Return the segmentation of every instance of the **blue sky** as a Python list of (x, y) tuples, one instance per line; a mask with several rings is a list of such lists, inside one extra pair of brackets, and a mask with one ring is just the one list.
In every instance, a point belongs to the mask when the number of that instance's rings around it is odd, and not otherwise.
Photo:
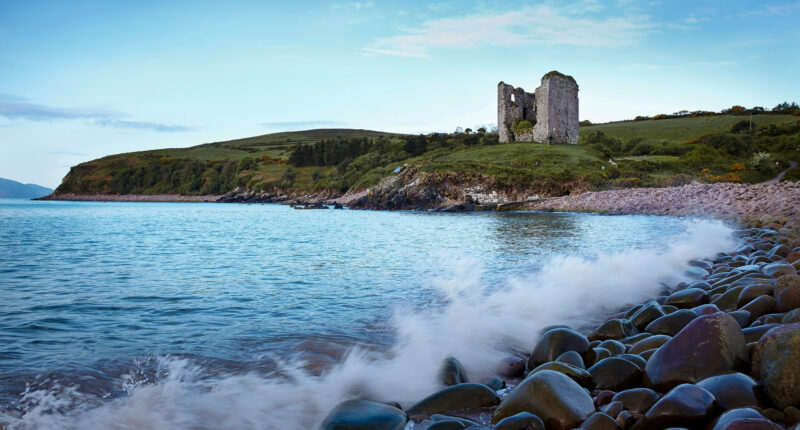
[(502, 81), (533, 90), (544, 73), (555, 69), (575, 77), (580, 87), (580, 118), (598, 122), (691, 109), (719, 110), (734, 104), (771, 107), (785, 100), (800, 100), (800, 47), (800, 1), (566, 1), (390, 2), (377, 0), (352, 2), (174, 1), (88, 1), (0, 0), (0, 177), (56, 187), (72, 165), (109, 154), (167, 147), (180, 147), (292, 129), (346, 127), (401, 132), (452, 131), (456, 126), (471, 127), (496, 123), (496, 83)]

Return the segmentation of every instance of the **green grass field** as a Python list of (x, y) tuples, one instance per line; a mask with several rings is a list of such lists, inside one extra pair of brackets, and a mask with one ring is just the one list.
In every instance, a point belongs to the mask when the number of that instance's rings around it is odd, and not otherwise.
[(264, 156), (287, 159), (293, 148), (299, 143), (313, 143), (322, 139), (372, 137), (394, 136), (395, 134), (377, 131), (354, 129), (318, 129), (314, 130), (276, 133), (227, 141), (211, 143), (185, 148), (174, 148), (131, 153), (125, 155), (149, 155), (161, 158), (190, 158), (204, 160), (239, 160), (249, 157), (253, 158)]
[(665, 141), (669, 143), (682, 143), (703, 135), (728, 131), (730, 126), (739, 121), (752, 119), (754, 128), (760, 125), (771, 124), (780, 125), (798, 120), (798, 116), (788, 115), (761, 114), (752, 116), (722, 115), (704, 117), (633, 121), (612, 122), (579, 127), (579, 141), (583, 141), (592, 132), (599, 131), (626, 142), (636, 138), (640, 138), (655, 143), (659, 143)]

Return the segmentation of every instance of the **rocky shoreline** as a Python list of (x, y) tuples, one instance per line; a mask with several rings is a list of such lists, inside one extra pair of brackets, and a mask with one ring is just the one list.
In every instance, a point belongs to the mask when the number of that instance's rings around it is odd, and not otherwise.
[(800, 217), (778, 212), (746, 220), (750, 227), (736, 232), (743, 245), (730, 253), (720, 253), (713, 259), (690, 261), (690, 271), (698, 281), (676, 285), (649, 301), (622, 309), (590, 331), (558, 326), (542, 332), (534, 349), (526, 356), (510, 356), (498, 364), (498, 377), (487, 381), (469, 381), (456, 357), (442, 363), (441, 389), (404, 411), (397, 403), (388, 404), (367, 399), (352, 399), (339, 404), (324, 420), (321, 429), (482, 429), (505, 430), (528, 429), (655, 429), (676, 428), (699, 429), (800, 429)]

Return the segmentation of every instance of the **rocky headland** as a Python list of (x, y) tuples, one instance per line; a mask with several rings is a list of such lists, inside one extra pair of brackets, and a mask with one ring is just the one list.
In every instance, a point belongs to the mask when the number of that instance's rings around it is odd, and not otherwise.
[(800, 429), (800, 206), (800, 183), (781, 183), (772, 185), (698, 184), (662, 189), (634, 189), (599, 192), (528, 202), (523, 207), (534, 210), (573, 210), (615, 213), (707, 215), (733, 219), (744, 227), (736, 233), (742, 245), (707, 260), (691, 260), (689, 272), (697, 280), (670, 286), (649, 301), (623, 308), (592, 328), (554, 327), (539, 334), (536, 346), (524, 355), (511, 355), (498, 364), (496, 378), (470, 382), (456, 356), (441, 364), (441, 389), (404, 410), (396, 403), (388, 404), (368, 399), (354, 399), (343, 402), (327, 415), (321, 429), (469, 429), (669, 429)]

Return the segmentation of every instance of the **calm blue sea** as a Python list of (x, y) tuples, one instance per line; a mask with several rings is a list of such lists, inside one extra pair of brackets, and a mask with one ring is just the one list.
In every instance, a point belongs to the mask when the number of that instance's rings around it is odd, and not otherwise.
[[(135, 387), (162, 386), (177, 362), (193, 367), (191, 380), (214, 381), (197, 390), (215, 390), (225, 378), (244, 374), (273, 379), (284, 361), (294, 361), (313, 378), (323, 378), (346, 358), (345, 351), (355, 345), (364, 351), (390, 351), (408, 331), (421, 329), (406, 321), (408, 316), (445, 313), (467, 287), (478, 301), (509, 288), (525, 289), (521, 280), (556, 266), (573, 276), (590, 275), (581, 285), (606, 272), (618, 277), (616, 262), (597, 272), (597, 256), (664, 252), (677, 241), (699, 241), (687, 235), (687, 220), (669, 217), (536, 213), (478, 213), (456, 214), (338, 210), (295, 210), (283, 205), (190, 203), (38, 202), (0, 199), (0, 421), (26, 428), (94, 425), (100, 411), (135, 396)], [(69, 401), (48, 411), (33, 410), (43, 404), (42, 392), (63, 399), (65, 387), (75, 387)], [(714, 236), (697, 245), (710, 254), (729, 244)], [(530, 283), (559, 283), (553, 273)], [(470, 319), (471, 324), (493, 313), (488, 309)], [(550, 287), (572, 289), (569, 283)], [(485, 324), (503, 324), (495, 318)]]

